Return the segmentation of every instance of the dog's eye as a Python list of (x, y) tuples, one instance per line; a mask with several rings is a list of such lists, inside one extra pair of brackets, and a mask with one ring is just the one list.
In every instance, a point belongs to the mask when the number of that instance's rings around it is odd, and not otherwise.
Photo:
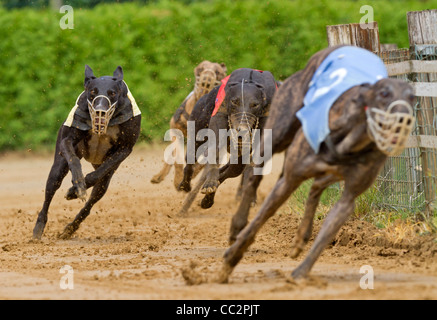
[(239, 103), (239, 99), (231, 99), (231, 104), (235, 106), (239, 106), (240, 102)]
[(95, 96), (99, 94), (99, 89), (95, 88), (93, 90), (92, 88), (90, 92), (91, 96)]
[(391, 93), (389, 91), (385, 90), (384, 90), (380, 92), (379, 95), (384, 98), (385, 98), (389, 97)]
[(259, 105), (259, 103), (253, 102), (255, 103), (251, 103), (250, 106), (252, 108), (257, 108)]
[(111, 97), (115, 97), (116, 96), (116, 92), (114, 91), (108, 91), (108, 96)]

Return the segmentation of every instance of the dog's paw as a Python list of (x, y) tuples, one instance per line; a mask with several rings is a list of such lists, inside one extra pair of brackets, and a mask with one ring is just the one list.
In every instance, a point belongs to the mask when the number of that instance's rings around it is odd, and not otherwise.
[(82, 201), (86, 201), (87, 193), (85, 188), (79, 188), (75, 186), (72, 186), (67, 192), (65, 196), (66, 200), (81, 199)]
[(76, 188), (76, 187), (72, 186), (74, 187), (69, 188), (69, 189), (66, 194), (65, 197), (68, 201), (69, 200), (77, 199)]
[(33, 230), (33, 239), (36, 240), (41, 240), (42, 235), (45, 227), (45, 223), (41, 222), (37, 222)]
[(190, 192), (191, 191), (191, 187), (190, 183), (186, 182), (187, 181), (183, 181), (177, 186), (177, 190), (180, 191)]
[(73, 224), (72, 225), (71, 223), (67, 225), (62, 233), (58, 235), (58, 238), (63, 240), (67, 240), (71, 238), (73, 234), (76, 230), (78, 228), (75, 228)]
[(201, 193), (206, 194), (211, 194), (216, 192), (219, 185), (220, 184), (218, 180), (207, 180), (204, 184), (202, 188)]
[(153, 178), (149, 181), (154, 184), (158, 184), (164, 180), (162, 176), (160, 175), (159, 175), (152, 177)]
[(303, 249), (302, 248), (295, 245), (296, 246), (293, 246), (291, 250), (290, 257), (293, 259), (297, 258), (299, 256)]
[(214, 203), (214, 194), (207, 194), (202, 200), (200, 204), (201, 208), (206, 209), (211, 208)]

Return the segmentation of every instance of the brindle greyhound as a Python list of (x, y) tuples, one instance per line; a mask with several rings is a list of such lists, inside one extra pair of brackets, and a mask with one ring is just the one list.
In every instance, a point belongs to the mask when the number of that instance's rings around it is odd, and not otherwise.
[[(298, 230), (291, 256), (295, 258), (300, 254), (311, 235), (314, 214), (323, 190), (333, 183), (344, 180), (344, 190), (340, 199), (329, 212), (319, 233), (305, 260), (293, 271), (292, 277), (297, 278), (306, 276), (323, 250), (330, 242), (343, 224), (353, 212), (355, 198), (371, 186), (388, 155), (401, 151), (414, 123), (411, 106), (415, 100), (412, 87), (401, 80), (384, 78), (371, 85), (367, 83), (354, 86), (342, 94), (332, 106), (329, 112), (329, 126), (330, 132), (317, 154), (306, 139), (301, 123), (295, 114), (303, 107), (304, 98), (314, 74), (325, 58), (340, 46), (326, 49), (315, 54), (310, 60), (306, 68), (289, 77), (278, 90), (273, 100), (269, 117), (265, 126), (272, 129), (273, 153), (277, 153), (285, 150), (285, 158), (282, 173), (275, 186), (250, 224), (246, 226), (251, 202), (262, 179), (262, 175), (252, 175), (245, 187), (241, 203), (232, 221), (230, 240), (235, 242), (225, 253), (222, 269), (215, 280), (219, 282), (227, 282), (229, 276), (255, 238), (257, 232), (299, 186), (305, 180), (314, 178), (306, 204), (304, 216)], [(261, 153), (264, 148), (261, 138)]]
[[(173, 115), (170, 122), (170, 129), (180, 129), (185, 137), (187, 137), (187, 122), (192, 112), (194, 107), (201, 97), (210, 92), (215, 86), (219, 85), (221, 80), (226, 77), (227, 69), (225, 63), (215, 63), (205, 60), (198, 65), (194, 70), (195, 79), (195, 85), (194, 89), (186, 98)], [(169, 172), (172, 166), (165, 161), (163, 167), (159, 173), (154, 176), (151, 180), (152, 183), (159, 183), (165, 179)], [(183, 173), (183, 164), (174, 163), (175, 169), (174, 184), (177, 190), (182, 179)]]
[[(220, 141), (220, 130), (231, 130), (232, 143), (238, 153), (238, 158), (235, 164), (229, 163), (219, 169), (219, 164), (208, 164), (204, 174), (199, 181), (197, 186), (188, 196), (179, 214), (185, 213), (191, 204), (200, 188), (200, 185), (204, 183), (202, 192), (206, 194), (201, 203), (201, 208), (209, 208), (213, 205), (215, 194), (219, 185), (228, 178), (236, 177), (245, 171), (252, 171), (251, 167), (242, 162), (243, 152), (250, 152), (253, 129), (262, 129), (266, 121), (272, 99), (278, 85), (270, 71), (262, 71), (245, 68), (234, 70), (226, 79), (220, 88), (216, 87), (209, 94), (205, 96), (197, 103), (190, 119), (196, 123), (196, 133), (202, 129), (209, 128), (214, 134), (213, 147), (216, 151), (216, 156), (214, 160), (218, 163), (221, 150), (227, 147), (230, 152), (228, 142), (228, 136)], [(191, 191), (190, 182), (194, 174), (201, 166), (197, 164), (187, 164), (184, 170), (184, 178), (179, 186), (180, 190)], [(195, 149), (196, 154), (201, 142), (196, 141)], [(240, 185), (244, 185), (246, 172)], [(249, 144), (243, 146), (245, 142)]]
[[(123, 72), (121, 66), (117, 67), (112, 76), (95, 77), (91, 68), (86, 65), (85, 72), (84, 91), (78, 98), (75, 106), (64, 123), (59, 130), (56, 145), (54, 162), (47, 179), (43, 208), (39, 213), (33, 233), (34, 239), (41, 239), (47, 220), (48, 209), (53, 197), (70, 169), (72, 176), (72, 186), (65, 196), (67, 200), (78, 199), (86, 200), (86, 189), (93, 187), (90, 197), (72, 223), (67, 225), (59, 238), (68, 239), (78, 229), (80, 224), (89, 214), (92, 207), (104, 196), (113, 175), (121, 163), (128, 157), (140, 134), (141, 113), (123, 78)], [(80, 162), (82, 157), (92, 164), (95, 170), (84, 177)]]

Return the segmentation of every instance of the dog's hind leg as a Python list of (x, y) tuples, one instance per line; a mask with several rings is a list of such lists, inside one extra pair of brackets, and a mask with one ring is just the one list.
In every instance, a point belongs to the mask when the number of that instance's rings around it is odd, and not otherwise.
[(241, 200), (239, 206), (238, 210), (233, 217), (231, 223), (229, 241), (231, 244), (236, 240), (237, 236), (242, 229), (247, 225), (249, 212), (253, 202), (256, 201), (256, 193), (259, 185), (263, 177), (262, 175), (252, 175), (248, 179), (243, 189), (243, 195)]
[(259, 212), (249, 225), (240, 232), (234, 244), (225, 252), (222, 272), (218, 276), (217, 281), (221, 283), (227, 282), (229, 276), (233, 269), (241, 259), (244, 253), (250, 245), (255, 239), (256, 234), (264, 224), (288, 198), (294, 190), (295, 191), (305, 178), (297, 175), (289, 176), (282, 176), (278, 181), (272, 191), (264, 202)]
[[(189, 163), (188, 158), (188, 151), (187, 149), (186, 160), (187, 164), (183, 170), (183, 177), (180, 182), (180, 183), (177, 188), (178, 191), (182, 191), (189, 192), (191, 191), (191, 182), (197, 175), (205, 165), (198, 162), (200, 158), (193, 164), (194, 163)], [(195, 143), (194, 155), (198, 154), (197, 153), (199, 148), (203, 142), (197, 141)]]
[(45, 198), (42, 210), (39, 212), (36, 224), (33, 230), (33, 239), (41, 239), (44, 229), (48, 219), (47, 216), (49, 207), (54, 195), (61, 185), (63, 180), (68, 172), (68, 166), (67, 162), (64, 157), (60, 155), (61, 154), (56, 150), (54, 162), (51, 168), (48, 179), (46, 185), (45, 194)]
[(334, 238), (337, 233), (352, 213), (353, 213), (356, 196), (357, 197), (371, 186), (384, 162), (383, 160), (366, 166), (361, 165), (357, 166), (352, 166), (345, 174), (345, 181), (343, 194), (340, 199), (329, 212), (308, 254), (304, 260), (292, 273), (293, 278), (305, 277), (308, 273), (324, 249)]
[(183, 176), (183, 178), (179, 185), (178, 184), (177, 190), (180, 191), (190, 192), (191, 190), (191, 181), (193, 177), (194, 171), (194, 164), (187, 164), (184, 169)]
[(174, 166), (175, 170), (174, 181), (174, 185), (176, 189), (177, 191), (184, 178), (184, 166), (181, 164), (179, 164), (175, 163)]
[(292, 277), (295, 278), (305, 277), (311, 269), (314, 264), (326, 246), (333, 238), (340, 228), (351, 214), (353, 213), (355, 196), (346, 189), (341, 198), (329, 212), (313, 245), (305, 259), (292, 273)]
[(180, 216), (184, 216), (188, 211), (194, 201), (202, 186), (206, 180), (206, 171), (204, 171), (199, 179), (199, 180), (195, 186), (189, 193), (184, 201), (184, 202), (181, 209), (178, 214)]
[[(164, 180), (169, 173), (171, 169), (172, 165), (168, 163), (167, 159), (164, 159), (163, 166), (161, 170), (158, 174), (154, 175), (150, 181), (150, 182), (154, 184), (158, 184)], [(177, 159), (178, 154), (176, 152), (180, 152), (179, 145), (180, 144), (176, 144), (177, 149), (172, 151), (172, 156)], [(176, 127), (174, 122), (174, 118), (172, 117), (170, 124), (170, 130), (178, 130), (178, 127)], [(175, 139), (174, 137), (173, 142), (177, 141)]]
[(299, 226), (292, 250), (291, 255), (292, 258), (296, 258), (302, 251), (304, 247), (308, 242), (312, 232), (313, 222), (314, 216), (322, 194), (325, 189), (330, 185), (338, 180), (334, 175), (329, 175), (318, 178), (317, 177), (311, 187), (308, 198), (306, 203), (304, 216)]
[(79, 213), (75, 218), (72, 223), (68, 224), (65, 228), (63, 232), (58, 237), (65, 240), (70, 238), (73, 234), (79, 227), (80, 225), (86, 218), (90, 213), (93, 206), (103, 197), (107, 190), (111, 179), (118, 166), (109, 172), (101, 179), (95, 184), (93, 188), (89, 199)]
[[(250, 179), (253, 174), (253, 167), (248, 165), (243, 172), (243, 173), (236, 195), (236, 199), (237, 201), (241, 201), (242, 199), (245, 186), (249, 184)], [(254, 198), (251, 202), (251, 206), (255, 206), (256, 204), (256, 192)]]
[(197, 162), (193, 165), (194, 164), (187, 164), (185, 168), (184, 169), (184, 176), (181, 183), (179, 184), (178, 189), (179, 190), (185, 191), (187, 192), (191, 191), (191, 182), (198, 174), (203, 169), (205, 165)]
[(151, 182), (152, 183), (157, 184), (163, 181), (165, 178), (169, 173), (171, 169), (172, 165), (169, 164), (165, 162), (164, 163), (163, 167), (159, 173), (152, 177)]
[(201, 171), (204, 167), (205, 166), (204, 164), (200, 164), (196, 162), (196, 164), (194, 166), (193, 170), (193, 174), (192, 179), (194, 179)]

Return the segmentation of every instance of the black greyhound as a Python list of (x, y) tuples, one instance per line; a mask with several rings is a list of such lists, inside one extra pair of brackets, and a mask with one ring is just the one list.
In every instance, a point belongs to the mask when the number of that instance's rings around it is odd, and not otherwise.
[[(247, 166), (242, 159), (247, 151), (252, 151), (250, 143), (255, 129), (262, 129), (266, 121), (273, 96), (279, 84), (269, 71), (263, 71), (246, 68), (242, 68), (233, 71), (229, 76), (222, 81), (222, 86), (214, 89), (198, 101), (189, 119), (196, 123), (195, 132), (196, 136), (201, 129), (209, 128), (214, 134), (212, 145), (216, 152), (216, 164), (208, 164), (204, 174), (192, 192), (190, 184), (192, 178), (203, 166), (198, 164), (187, 164), (184, 170), (184, 178), (179, 186), (179, 190), (191, 191), (187, 198), (179, 214), (185, 214), (203, 183), (202, 191), (205, 195), (200, 205), (203, 209), (209, 208), (213, 205), (215, 194), (219, 185), (229, 178), (236, 177), (244, 173), (240, 188), (244, 185), (248, 172), (252, 170), (252, 166)], [(233, 145), (238, 152), (238, 158), (236, 163), (229, 163), (219, 168), (218, 164), (221, 149), (231, 149), (227, 144), (228, 140), (233, 141)], [(231, 130), (231, 135), (221, 139), (220, 130)], [(195, 154), (203, 142), (196, 141)]]
[[(84, 91), (78, 98), (75, 106), (64, 123), (59, 130), (57, 138), (54, 161), (47, 180), (43, 207), (39, 214), (33, 232), (34, 239), (41, 239), (47, 220), (48, 210), (53, 197), (70, 169), (72, 176), (72, 186), (65, 196), (67, 200), (78, 199), (86, 200), (86, 189), (93, 187), (90, 197), (72, 223), (68, 224), (59, 238), (68, 239), (78, 229), (80, 224), (89, 214), (91, 209), (104, 195), (108, 188), (111, 178), (123, 160), (128, 157), (140, 134), (141, 113), (123, 78), (123, 70), (119, 65), (111, 76), (95, 77), (91, 68), (87, 65), (85, 69)], [(80, 161), (82, 157), (92, 164), (95, 170), (84, 177)]]

